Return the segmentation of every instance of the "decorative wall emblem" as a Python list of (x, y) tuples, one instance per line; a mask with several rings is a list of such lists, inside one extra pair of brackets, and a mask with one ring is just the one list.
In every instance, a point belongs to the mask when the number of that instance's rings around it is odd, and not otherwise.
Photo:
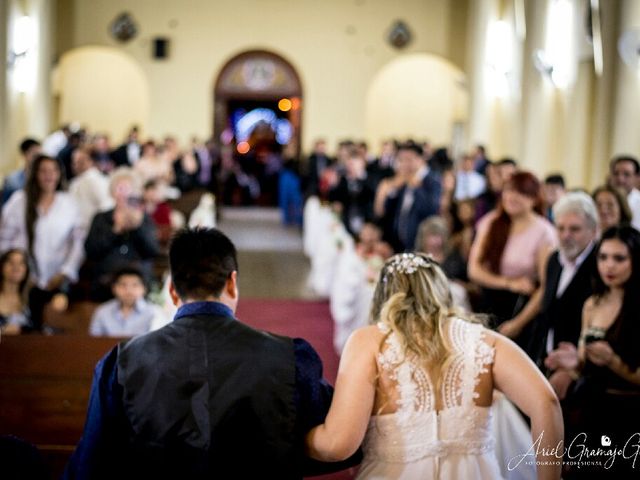
[(138, 27), (132, 16), (129, 13), (125, 12), (116, 17), (111, 24), (109, 29), (112, 36), (117, 40), (121, 42), (127, 42), (136, 36), (138, 32)]
[(276, 76), (276, 67), (273, 61), (269, 59), (256, 59), (247, 59), (242, 66), (242, 75), (245, 83), (248, 88), (259, 91), (268, 89), (273, 86)]
[(397, 20), (392, 26), (387, 38), (390, 44), (394, 47), (400, 49), (405, 47), (411, 42), (412, 38), (412, 34), (408, 27), (406, 23), (401, 20)]

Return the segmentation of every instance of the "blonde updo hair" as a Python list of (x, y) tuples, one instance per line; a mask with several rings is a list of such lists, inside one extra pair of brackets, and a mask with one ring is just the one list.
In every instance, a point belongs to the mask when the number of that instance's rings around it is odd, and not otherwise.
[(374, 295), (371, 313), (371, 323), (381, 323), (397, 334), (405, 357), (412, 356), (420, 361), (441, 363), (446, 359), (450, 351), (444, 332), (444, 327), (448, 319), (456, 317), (475, 322), (479, 320), (454, 307), (448, 279), (438, 264), (429, 256), (423, 253), (404, 253), (395, 255), (387, 260), (381, 272)]

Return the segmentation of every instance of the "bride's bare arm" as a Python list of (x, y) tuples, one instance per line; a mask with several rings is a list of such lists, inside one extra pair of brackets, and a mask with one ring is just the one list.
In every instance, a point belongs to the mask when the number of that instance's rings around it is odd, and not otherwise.
[(307, 435), (306, 440), (307, 454), (313, 458), (324, 461), (339, 461), (350, 457), (359, 447), (364, 437), (373, 406), (377, 371), (376, 367), (375, 356), (379, 346), (379, 330), (374, 326), (357, 329), (348, 340), (343, 351), (338, 372), (333, 400), (324, 424), (315, 427)]
[(501, 335), (492, 332), (488, 334), (495, 339), (495, 358), (493, 368), (493, 375), (495, 387), (502, 392), (521, 410), (531, 419), (531, 431), (537, 462), (538, 479), (559, 479), (561, 474), (564, 432), (561, 408), (556, 395), (548, 382), (536, 366), (522, 350), (510, 340)]

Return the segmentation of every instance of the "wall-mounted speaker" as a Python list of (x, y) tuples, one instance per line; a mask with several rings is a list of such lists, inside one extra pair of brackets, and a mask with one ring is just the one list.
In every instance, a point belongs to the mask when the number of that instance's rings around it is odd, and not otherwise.
[(157, 60), (163, 60), (169, 58), (169, 50), (170, 42), (168, 38), (162, 37), (155, 37), (152, 42), (153, 48), (153, 58)]

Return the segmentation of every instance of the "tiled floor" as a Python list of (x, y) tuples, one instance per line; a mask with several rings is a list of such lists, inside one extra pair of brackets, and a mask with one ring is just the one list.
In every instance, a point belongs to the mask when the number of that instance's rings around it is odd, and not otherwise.
[(301, 230), (281, 225), (279, 211), (274, 208), (223, 208), (218, 226), (234, 243), (238, 251), (239, 273), (239, 287), (241, 298), (290, 299), (317, 299), (307, 285), (307, 280), (310, 268), (309, 262), (302, 252), (302, 239)]
[(292, 252), (302, 252), (302, 238), (300, 228), (282, 226), (280, 212), (278, 208), (252, 207), (223, 207), (218, 227), (226, 233), (234, 242), (238, 250), (245, 251), (269, 251)]

